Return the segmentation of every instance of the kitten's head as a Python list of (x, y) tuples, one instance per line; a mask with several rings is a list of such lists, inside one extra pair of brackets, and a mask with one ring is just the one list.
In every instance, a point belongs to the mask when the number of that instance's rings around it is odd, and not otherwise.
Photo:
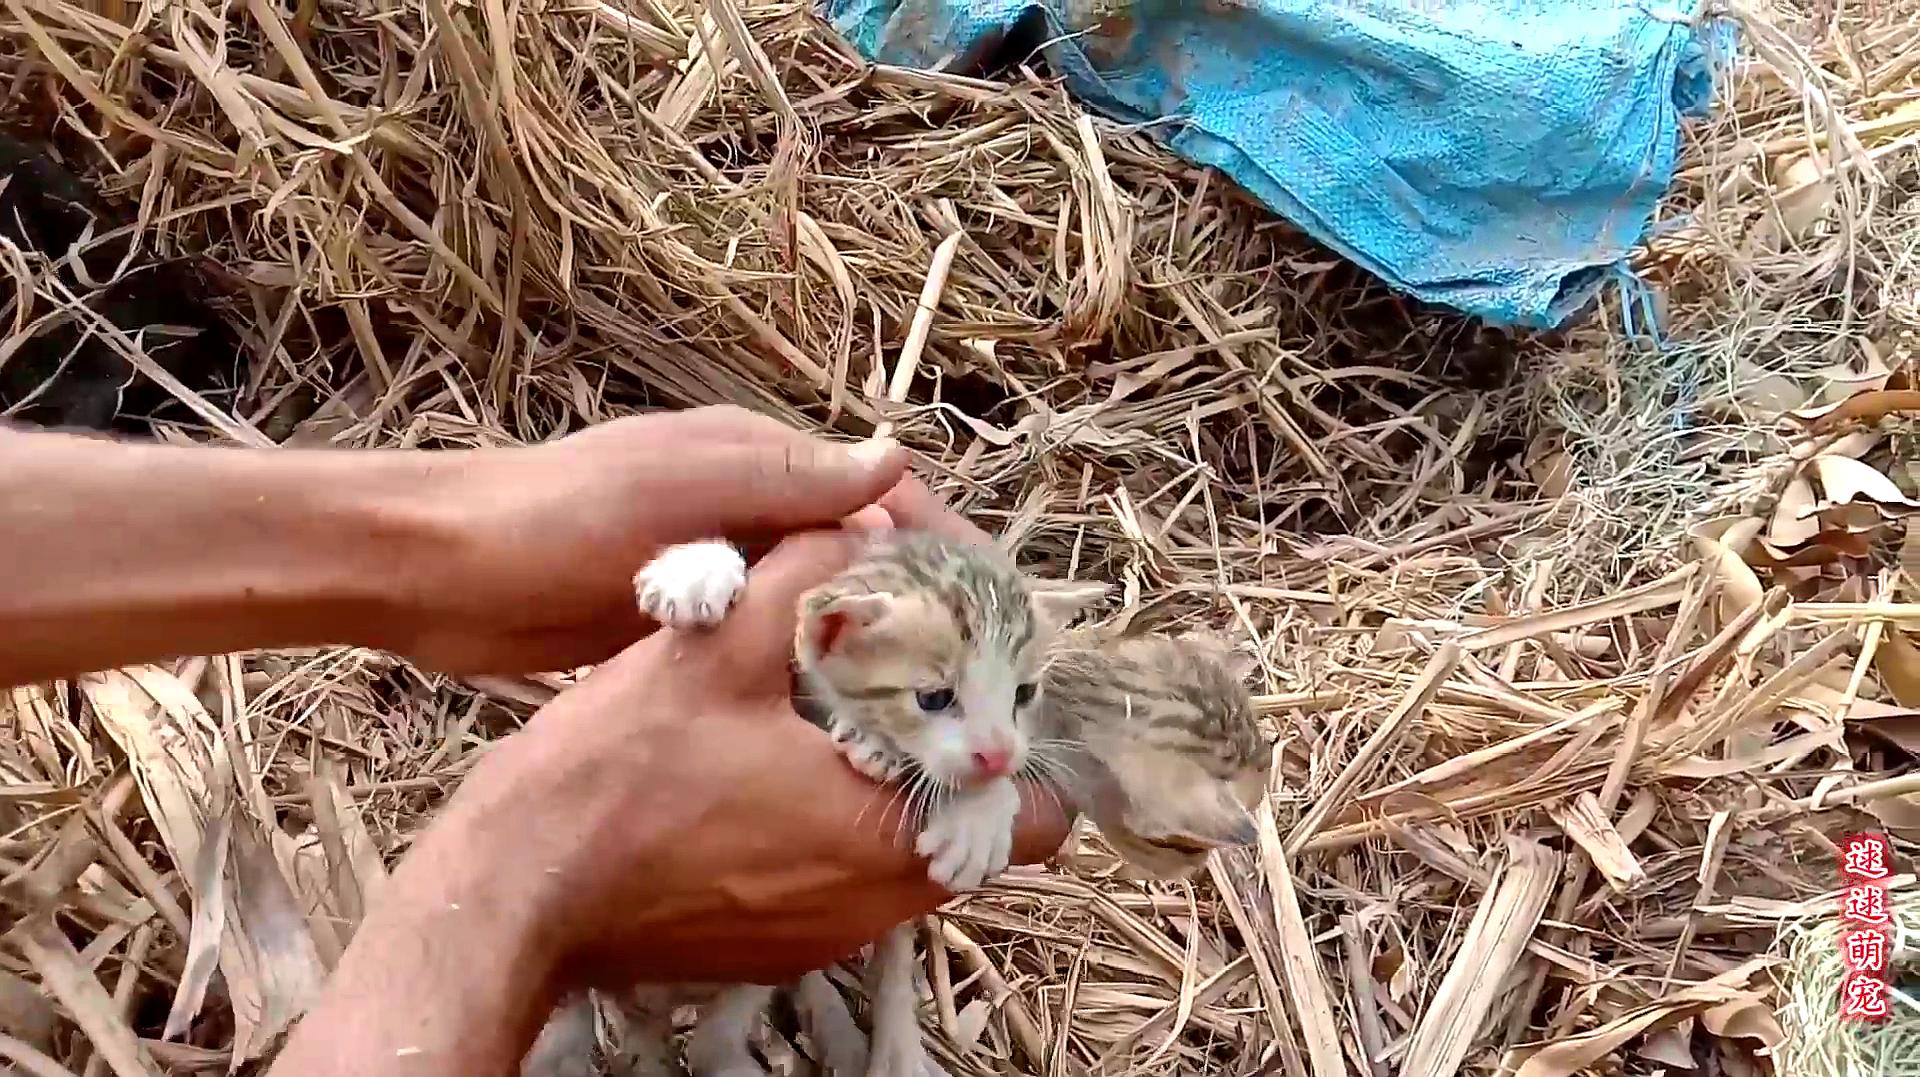
[(1259, 836), (1254, 814), (1265, 794), (1272, 750), (1256, 721), (1251, 695), (1245, 685), (1248, 663), (1215, 638), (1136, 637), (1113, 645), (1112, 659), (1129, 667), (1129, 678), (1156, 686), (1156, 692), (1131, 696), (1124, 713), (1087, 725), (1089, 736), (1099, 735), (1100, 776), (1089, 791), (1088, 813), (1134, 874), (1155, 878), (1180, 878), (1199, 868), (1213, 849), (1253, 844)]
[(878, 739), (915, 763), (930, 779), (955, 788), (1018, 773), (1028, 763), (1028, 717), (1038, 703), (1041, 664), (1051, 639), (1086, 600), (1084, 596), (1032, 592), (1014, 566), (997, 551), (917, 532), (891, 532), (878, 539), (859, 563), (802, 597), (795, 651), (801, 671), (837, 718)]

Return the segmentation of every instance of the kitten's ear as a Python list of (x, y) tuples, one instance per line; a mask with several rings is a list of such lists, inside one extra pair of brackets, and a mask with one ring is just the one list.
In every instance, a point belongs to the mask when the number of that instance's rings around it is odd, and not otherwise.
[(1261, 665), (1257, 656), (1235, 646), (1224, 634), (1210, 629), (1194, 628), (1182, 633), (1178, 638), (1203, 649), (1222, 665), (1233, 679), (1244, 684), (1261, 672)]
[(1227, 669), (1235, 681), (1244, 685), (1257, 677), (1263, 672), (1261, 664), (1257, 656), (1236, 648), (1229, 648), (1223, 658)]
[(888, 592), (838, 595), (807, 603), (802, 615), (798, 633), (800, 646), (805, 654), (816, 660), (827, 657), (842, 647), (851, 636), (876, 626), (894, 610), (895, 598)]
[(1068, 585), (1034, 586), (1031, 591), (1035, 615), (1049, 631), (1059, 631), (1080, 613), (1106, 598), (1108, 587), (1097, 584), (1072, 584)]

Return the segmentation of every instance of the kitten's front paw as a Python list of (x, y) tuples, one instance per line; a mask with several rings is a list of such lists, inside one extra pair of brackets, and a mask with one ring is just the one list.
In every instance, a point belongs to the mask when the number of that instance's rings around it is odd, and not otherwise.
[(712, 540), (669, 546), (636, 574), (634, 584), (640, 611), (666, 627), (678, 629), (714, 625), (723, 619), (746, 584), (746, 564), (740, 552), (726, 541)]
[(920, 1029), (916, 1019), (904, 1029), (876, 1028), (865, 1077), (923, 1077), (929, 1059), (920, 1037)]
[(830, 734), (835, 744), (855, 770), (871, 780), (878, 782), (891, 781), (902, 773), (904, 768), (896, 755), (873, 738), (843, 723), (835, 722), (831, 728)]
[(930, 858), (929, 878), (956, 894), (972, 890), (1005, 869), (1010, 861), (1013, 825), (1021, 804), (1018, 789), (1010, 779), (998, 779), (983, 787), (960, 793), (938, 809), (916, 843), (916, 852)]

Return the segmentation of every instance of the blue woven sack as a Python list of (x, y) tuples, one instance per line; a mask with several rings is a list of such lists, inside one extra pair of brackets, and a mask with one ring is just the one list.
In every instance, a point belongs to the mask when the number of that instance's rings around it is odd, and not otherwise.
[(1712, 102), (1715, 59), (1731, 52), (1732, 26), (1698, 19), (1691, 0), (1662, 8), (1613, 0), (1453, 3), (1376, 0), (824, 0), (830, 22), (872, 61), (925, 68), (949, 56), (971, 56), (1025, 19), (1045, 20), (1048, 61), (1080, 101), (1121, 122), (1153, 123), (1174, 153), (1219, 169), (1276, 212), (1400, 290), (1503, 325), (1555, 329), (1589, 302), (1645, 233), (1674, 173), (1682, 116), (1704, 114)]

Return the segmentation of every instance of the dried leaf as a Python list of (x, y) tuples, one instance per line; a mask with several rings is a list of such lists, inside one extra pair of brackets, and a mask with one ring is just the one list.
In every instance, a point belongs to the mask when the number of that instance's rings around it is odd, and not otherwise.
[(1817, 508), (1817, 519), (1823, 528), (1858, 535), (1866, 535), (1879, 532), (1885, 528), (1888, 518), (1880, 506), (1871, 502), (1862, 503), (1851, 502), (1847, 503), (1824, 503)]
[(1723, 1039), (1752, 1039), (1769, 1049), (1779, 1046), (1786, 1038), (1771, 1006), (1762, 998), (1749, 995), (1735, 998), (1706, 1010), (1700, 1016), (1701, 1025), (1712, 1034)]
[(217, 969), (226, 925), (226, 914), (230, 903), (226, 894), (227, 856), (231, 831), (231, 810), (218, 814), (200, 847), (198, 860), (191, 866), (190, 892), (193, 896), (191, 932), (182, 974), (161, 1037), (168, 1041), (185, 1033), (190, 1023), (199, 1014), (207, 990)]
[(1732, 623), (1747, 609), (1763, 600), (1765, 590), (1754, 571), (1737, 551), (1747, 545), (1762, 524), (1757, 520), (1735, 520), (1729, 526), (1723, 521), (1709, 521), (1695, 527), (1690, 533), (1697, 552), (1721, 581), (1718, 610), (1722, 623)]
[(1451, 1077), (1461, 1069), (1473, 1047), (1474, 1036), (1502, 994), (1507, 974), (1524, 954), (1561, 874), (1562, 854), (1530, 840), (1510, 837), (1507, 843), (1509, 860), (1495, 889), (1479, 905), (1460, 948), (1414, 1032), (1399, 1073), (1405, 1077)]
[(1835, 454), (1822, 454), (1814, 459), (1813, 464), (1825, 497), (1833, 502), (1846, 503), (1864, 498), (1884, 508), (1897, 507), (1908, 510), (1920, 510), (1920, 503), (1907, 498), (1886, 475), (1862, 461)]
[(1692, 1070), (1697, 1068), (1691, 1049), (1691, 1033), (1694, 1022), (1688, 1018), (1671, 1027), (1652, 1031), (1634, 1050), (1635, 1054), (1666, 1066), (1678, 1069)]
[(1582, 848), (1613, 890), (1624, 893), (1646, 880), (1647, 875), (1620, 834), (1609, 821), (1596, 796), (1590, 792), (1583, 792), (1569, 801), (1558, 801), (1549, 806), (1549, 813), (1567, 836)]
[(1874, 655), (1874, 664), (1895, 700), (1905, 707), (1920, 707), (1920, 649), (1908, 639), (1899, 627), (1889, 624), (1885, 629)]
[(1647, 1032), (1731, 1003), (1765, 1006), (1765, 995), (1743, 987), (1775, 959), (1756, 958), (1713, 979), (1672, 993), (1643, 1008), (1614, 1019), (1590, 1031), (1559, 1040), (1530, 1055), (1518, 1068), (1514, 1077), (1571, 1077)]
[(1826, 169), (1810, 155), (1800, 155), (1777, 169), (1776, 188), (1784, 192), (1776, 198), (1775, 205), (1784, 233), (1797, 243), (1809, 240), (1817, 226), (1831, 215), (1835, 204), (1833, 180)]
[(1798, 546), (1814, 538), (1820, 531), (1818, 522), (1809, 518), (1813, 515), (1816, 502), (1815, 494), (1811, 484), (1804, 478), (1796, 477), (1783, 491), (1776, 506), (1767, 531), (1767, 542), (1782, 549)]
[(1805, 421), (1810, 432), (1823, 433), (1853, 422), (1874, 423), (1896, 412), (1909, 411), (1920, 411), (1920, 389), (1877, 389), (1859, 393), (1835, 405), (1825, 408), (1799, 411), (1794, 414)]
[[(218, 730), (193, 693), (173, 675), (157, 667), (143, 666), (85, 677), (80, 682), (97, 716), (126, 754), (144, 802), (176, 864), (199, 866), (212, 826), (232, 794), (231, 760)], [(305, 915), (254, 823), (236, 805), (226, 866), (217, 892), (193, 892), (196, 911), (201, 901), (224, 901), (224, 929), (218, 935), (218, 967), (235, 1016), (234, 1056), (245, 1061), (267, 1047), (316, 997), (325, 972), (305, 924)], [(190, 886), (206, 882), (190, 876)]]
[(1859, 807), (1878, 818), (1889, 833), (1909, 841), (1920, 840), (1920, 796), (1910, 795), (1897, 795), (1860, 802)]
[(1865, 701), (1856, 701), (1853, 712), (1848, 715), (1849, 730), (1856, 730), (1864, 736), (1875, 739), (1892, 748), (1920, 759), (1920, 710), (1902, 710), (1890, 716), (1864, 716), (1858, 712)]
[[(1742, 552), (1744, 560), (1753, 568), (1775, 570), (1785, 568), (1813, 568), (1836, 563), (1846, 558), (1866, 557), (1873, 547), (1867, 533), (1844, 529), (1821, 529), (1810, 543), (1791, 553), (1778, 549), (1766, 540), (1757, 541)], [(1875, 530), (1884, 525), (1876, 524)]]

